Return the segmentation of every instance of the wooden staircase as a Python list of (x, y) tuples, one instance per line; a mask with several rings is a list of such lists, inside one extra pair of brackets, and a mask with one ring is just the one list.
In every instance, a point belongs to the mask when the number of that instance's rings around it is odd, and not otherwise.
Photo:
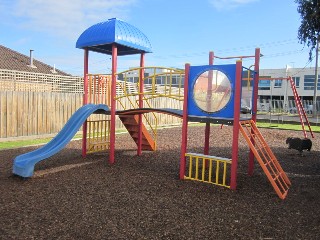
[(248, 120), (244, 121), (239, 121), (240, 126), (240, 130), (245, 139), (253, 153), (255, 157), (259, 163), (267, 177), (277, 194), (281, 199), (285, 199), (288, 192), (289, 187), (291, 183), (286, 174), (283, 170), (275, 156), (268, 145), (258, 129), (254, 121), (252, 120)]
[[(138, 146), (139, 125), (139, 115), (119, 115), (119, 117), (122, 122), (133, 139)], [(142, 124), (142, 150), (152, 151), (156, 151), (156, 146), (155, 142), (150, 134), (144, 124)]]

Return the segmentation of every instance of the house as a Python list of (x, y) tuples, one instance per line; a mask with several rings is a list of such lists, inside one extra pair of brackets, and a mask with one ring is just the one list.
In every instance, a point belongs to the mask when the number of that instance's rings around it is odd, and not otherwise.
[[(287, 76), (291, 76), (295, 84), (298, 94), (302, 100), (313, 100), (314, 93), (315, 73), (315, 67), (309, 67), (307, 68), (294, 68), (270, 69), (261, 69), (260, 71), (259, 92), (259, 99), (276, 99), (283, 100), (287, 98), (289, 99), (293, 99), (293, 93), (289, 82), (284, 80), (276, 79), (271, 81), (269, 80), (263, 80), (263, 76), (273, 78), (286, 78)], [(317, 88), (318, 92), (320, 89), (320, 81), (318, 81)], [(320, 74), (319, 77), (320, 80)]]
[(83, 93), (83, 78), (72, 76), (67, 73), (33, 58), (33, 50), (30, 50), (30, 55), (28, 56), (20, 53), (4, 46), (0, 45), (0, 91), (13, 91), (50, 92), (79, 93)]
[(66, 76), (70, 76), (70, 74), (68, 74), (60, 70), (55, 68), (35, 59), (33, 59), (33, 50), (30, 50), (30, 56), (25, 55), (15, 51), (11, 49), (4, 46), (0, 45), (0, 69), (3, 70), (7, 70), (27, 72), (35, 73), (48, 74), (54, 74)]

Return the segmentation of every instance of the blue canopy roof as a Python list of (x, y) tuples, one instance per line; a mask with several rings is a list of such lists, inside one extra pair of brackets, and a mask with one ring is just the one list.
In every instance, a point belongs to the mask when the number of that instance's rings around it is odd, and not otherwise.
[(83, 49), (87, 48), (91, 51), (108, 54), (112, 55), (112, 44), (116, 42), (118, 50), (118, 55), (125, 55), (143, 53), (148, 53), (152, 52), (152, 48), (150, 43), (148, 39), (140, 30), (133, 26), (123, 21), (116, 18), (112, 18), (107, 21), (96, 24), (90, 27), (83, 32), (77, 40), (76, 47)]

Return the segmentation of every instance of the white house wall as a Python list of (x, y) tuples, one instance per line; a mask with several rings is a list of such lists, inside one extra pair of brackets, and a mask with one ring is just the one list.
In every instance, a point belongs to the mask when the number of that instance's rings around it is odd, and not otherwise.
[[(300, 77), (300, 83), (298, 88), (297, 86), (297, 89), (299, 96), (304, 97), (313, 97), (314, 93), (314, 90), (304, 90), (304, 76), (307, 75), (314, 75), (315, 73), (315, 68), (284, 68), (280, 69), (260, 69), (260, 79), (262, 75), (263, 76), (269, 76), (272, 78), (285, 77), (289, 76), (294, 77)], [(287, 97), (293, 96), (293, 93), (290, 86), (290, 83), (284, 80), (281, 87), (274, 87), (275, 82), (274, 79), (271, 83), (270, 90), (259, 90), (258, 95), (261, 96), (289, 96)]]

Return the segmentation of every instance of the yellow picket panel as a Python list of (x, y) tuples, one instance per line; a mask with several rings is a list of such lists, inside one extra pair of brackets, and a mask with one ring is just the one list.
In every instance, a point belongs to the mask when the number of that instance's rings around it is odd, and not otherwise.
[(184, 179), (198, 181), (212, 184), (225, 187), (230, 189), (230, 184), (228, 174), (230, 171), (231, 163), (231, 159), (214, 156), (207, 155), (194, 153), (186, 153), (185, 156), (186, 156), (187, 164), (186, 163), (188, 175), (184, 177)]
[(87, 153), (99, 152), (108, 150), (110, 146), (110, 120), (94, 120), (92, 121), (87, 121), (88, 125), (87, 140)]

